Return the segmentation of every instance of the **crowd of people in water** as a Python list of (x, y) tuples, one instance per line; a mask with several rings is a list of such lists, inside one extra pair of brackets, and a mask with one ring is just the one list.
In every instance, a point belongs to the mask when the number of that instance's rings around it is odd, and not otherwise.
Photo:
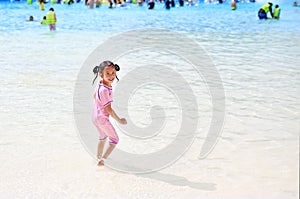
[[(175, 0), (83, 0), (85, 4), (88, 8), (99, 8), (101, 5), (106, 4), (108, 5), (108, 8), (125, 7), (126, 7), (132, 4), (136, 4), (138, 6), (142, 6), (146, 4), (149, 10), (150, 9), (154, 9), (155, 3), (157, 3), (164, 4), (166, 9), (170, 9), (171, 7), (175, 7)], [(41, 0), (37, 0), (37, 2), (40, 6), (40, 10), (44, 10), (44, 6), (46, 3), (57, 4), (64, 4), (71, 5), (75, 3), (79, 3), (82, 1), (80, 0), (47, 0), (49, 1)], [(199, 0), (177, 0), (178, 2), (178, 6), (193, 6), (199, 4)], [(222, 3), (227, 1), (225, 0), (205, 0), (207, 4), (208, 3)], [(27, 4), (33, 4), (32, 0), (27, 0)], [(250, 0), (251, 2), (255, 2), (255, 0)], [(17, 1), (21, 1), (19, 0), (14, 0)], [(243, 1), (245, 0), (241, 0), (239, 1)]]
[[(56, 29), (56, 24), (57, 20), (56, 15), (53, 8), (50, 8), (48, 12), (47, 11), (46, 16), (44, 16), (40, 23), (42, 25), (47, 25), (49, 26), (49, 30), (51, 31), (55, 31)], [(34, 17), (32, 16), (30, 16), (28, 21), (34, 21)]]
[[(107, 4), (110, 9), (118, 7), (125, 7), (129, 4), (135, 4), (138, 6), (142, 6), (147, 3), (148, 9), (154, 9), (156, 3), (164, 4), (166, 9), (170, 9), (176, 6), (175, 0), (105, 0), (84, 0), (85, 5), (89, 8), (99, 7), (103, 4)], [(280, 18), (281, 9), (279, 5), (275, 5), (273, 10), (273, 2), (269, 2), (260, 7), (258, 13), (258, 17), (260, 20), (271, 19), (275, 19), (279, 20)], [(48, 25), (51, 32), (56, 30), (56, 24), (57, 20), (56, 15), (53, 8), (50, 8), (49, 10), (43, 18), (41, 22), (40, 21), (41, 25)], [(44, 10), (45, 3), (58, 4), (66, 4), (70, 5), (74, 3), (80, 3), (82, 0), (49, 0), (49, 2), (44, 0), (38, 0), (37, 2), (40, 6), (40, 10)], [(177, 0), (178, 6), (182, 7), (184, 5), (188, 6), (192, 6), (195, 4), (194, 0)], [(231, 9), (236, 11), (237, 7), (237, 3), (245, 0), (231, 0)], [(227, 0), (205, 0), (205, 2), (210, 3), (216, 2), (221, 4)], [(300, 6), (296, 0), (293, 4), (293, 6)], [(34, 21), (33, 16), (29, 16), (29, 21)], [(32, 0), (27, 0), (27, 4), (32, 4)], [(255, 2), (255, 0), (248, 0), (248, 2)], [(270, 15), (270, 17), (267, 16)]]

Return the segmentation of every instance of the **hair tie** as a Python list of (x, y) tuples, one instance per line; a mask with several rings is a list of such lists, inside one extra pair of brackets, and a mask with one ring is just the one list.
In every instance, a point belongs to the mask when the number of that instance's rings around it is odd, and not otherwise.
[(99, 66), (95, 66), (93, 70), (93, 73), (96, 74), (99, 72)]
[(100, 67), (99, 66), (95, 66), (93, 70), (93, 73), (96, 75), (93, 81), (93, 85), (96, 79), (97, 79)]
[(120, 68), (118, 64), (114, 64), (115, 70), (118, 71), (120, 70)]

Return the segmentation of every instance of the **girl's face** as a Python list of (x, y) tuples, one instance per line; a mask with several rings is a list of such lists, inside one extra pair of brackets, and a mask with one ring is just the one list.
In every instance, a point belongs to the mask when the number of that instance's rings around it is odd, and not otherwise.
[(100, 73), (101, 78), (103, 79), (103, 83), (108, 86), (112, 86), (111, 85), (116, 77), (116, 71), (114, 66), (106, 66), (103, 71), (104, 72)]

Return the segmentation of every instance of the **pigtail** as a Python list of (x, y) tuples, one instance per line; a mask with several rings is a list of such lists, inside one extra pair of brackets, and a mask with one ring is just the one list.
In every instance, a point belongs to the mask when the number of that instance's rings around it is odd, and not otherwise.
[[(121, 70), (120, 69), (119, 65), (115, 64), (114, 63), (115, 70), (117, 71)], [(119, 82), (119, 79), (116, 74), (116, 78)]]
[(93, 85), (98, 76), (99, 70), (100, 69), (99, 66), (95, 66), (93, 70), (94, 75), (96, 75), (93, 81)]

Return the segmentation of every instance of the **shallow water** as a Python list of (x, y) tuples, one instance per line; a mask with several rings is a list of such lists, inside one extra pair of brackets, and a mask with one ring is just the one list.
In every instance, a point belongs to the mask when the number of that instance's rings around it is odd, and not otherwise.
[[(30, 6), (23, 3), (6, 3), (0, 2), (0, 47), (1, 84), (0, 93), (0, 128), (1, 172), (5, 181), (0, 182), (0, 197), (13, 196), (38, 197), (47, 193), (52, 197), (68, 198), (66, 196), (96, 198), (100, 197), (145, 198), (195, 198), (196, 195), (208, 198), (260, 198), (264, 196), (268, 198), (297, 198), (299, 191), (298, 185), (299, 139), (300, 54), (299, 27), (300, 8), (282, 4), (282, 15), (279, 21), (272, 20), (262, 21), (257, 20), (257, 10), (261, 4), (239, 3), (237, 11), (231, 11), (228, 3), (221, 5), (201, 4), (197, 7), (176, 8), (166, 12), (159, 4), (154, 11), (148, 11), (146, 7), (108, 10), (105, 6), (91, 10), (78, 3), (72, 6), (54, 5), (58, 20), (56, 32), (49, 32), (48, 27), (39, 26), (39, 20), (47, 13), (39, 10), (36, 4)], [(143, 51), (135, 54), (131, 53), (118, 59), (121, 64), (120, 79), (129, 71), (140, 64), (151, 63), (173, 66), (186, 78), (197, 97), (200, 121), (196, 137), (191, 147), (184, 156), (171, 166), (151, 175), (130, 175), (107, 169), (102, 172), (94, 169), (94, 160), (84, 149), (77, 132), (73, 110), (73, 95), (78, 72), (89, 55), (100, 45), (111, 37), (136, 28), (164, 28), (183, 33), (203, 47), (218, 69), (224, 87), (225, 97), (225, 120), (222, 133), (213, 151), (205, 159), (199, 160), (199, 153), (208, 130), (211, 119), (212, 109), (209, 92), (203, 82), (203, 77), (199, 77), (190, 70), (188, 65), (167, 54), (157, 57), (157, 51)], [(132, 119), (139, 125), (149, 124), (148, 107), (163, 101), (171, 120), (163, 134), (153, 139), (138, 142), (120, 133), (121, 141), (118, 147), (126, 151), (143, 154), (159, 150), (174, 137), (177, 122), (182, 118), (173, 119), (178, 113), (177, 100), (169, 101), (169, 92), (164, 99), (154, 98), (152, 104), (142, 103), (141, 99), (150, 100), (153, 91), (146, 89), (137, 91), (138, 96), (131, 98), (130, 107)], [(25, 22), (30, 15), (34, 16), (36, 22)], [(103, 179), (114, 182), (113, 188), (110, 183), (103, 184)], [(51, 5), (47, 4), (44, 9), (48, 10)], [(160, 94), (165, 90), (158, 90), (156, 94)]]

